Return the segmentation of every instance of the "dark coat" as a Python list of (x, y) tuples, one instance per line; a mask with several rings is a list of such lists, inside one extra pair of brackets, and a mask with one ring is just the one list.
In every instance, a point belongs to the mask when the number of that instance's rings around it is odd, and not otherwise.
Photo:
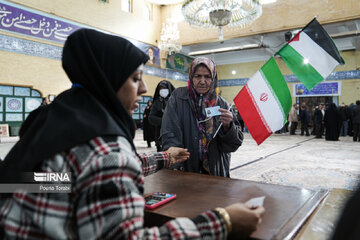
[(153, 125), (155, 128), (155, 141), (157, 141), (159, 139), (160, 135), (161, 124), (163, 115), (163, 106), (164, 102), (158, 98), (153, 103), (149, 116), (149, 123)]
[(341, 118), (342, 121), (346, 121), (349, 120), (348, 111), (347, 107), (343, 106), (339, 108), (339, 111)]
[(352, 116), (353, 118), (352, 119), (353, 123), (359, 124), (360, 122), (360, 105), (356, 105), (353, 109)]
[(308, 124), (310, 121), (310, 117), (308, 112), (305, 108), (305, 110), (301, 110), (300, 115), (300, 120), (302, 124)]
[[(161, 137), (163, 146), (163, 150), (165, 150), (172, 146), (187, 148), (190, 153), (190, 159), (176, 167), (182, 169), (186, 171), (199, 173), (201, 169), (201, 166), (199, 154), (199, 131), (195, 114), (192, 108), (188, 90), (186, 87), (182, 87), (175, 90), (169, 100), (164, 114), (162, 122)], [(222, 176), (229, 177), (230, 159), (230, 152), (236, 151), (242, 143), (243, 135), (239, 127), (232, 123), (230, 128), (225, 134), (221, 128), (215, 139), (211, 140), (208, 150), (208, 157), (211, 175)], [(220, 95), (216, 105), (220, 106), (221, 108), (228, 109), (229, 105)], [(219, 125), (219, 115), (214, 118), (215, 128), (216, 130)]]
[(323, 115), (320, 109), (316, 108), (318, 109), (315, 109), (314, 118), (315, 123), (319, 124), (322, 123), (323, 119)]
[(149, 123), (148, 118), (149, 120), (149, 115), (152, 107), (147, 106), (144, 111), (143, 118), (143, 137), (144, 141), (146, 141), (150, 142), (155, 141), (155, 127), (151, 124)]
[(341, 117), (339, 112), (335, 104), (333, 102), (325, 112), (324, 121), (325, 129), (326, 127), (325, 138), (327, 140), (332, 140), (337, 141), (339, 137), (340, 133), (341, 123), (342, 125)]

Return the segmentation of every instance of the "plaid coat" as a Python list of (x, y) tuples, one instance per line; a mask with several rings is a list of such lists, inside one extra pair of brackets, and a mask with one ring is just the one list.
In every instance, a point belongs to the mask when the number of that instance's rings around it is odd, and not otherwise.
[(169, 167), (170, 162), (166, 153), (156, 153), (140, 156), (140, 160), (124, 137), (97, 137), (87, 143), (75, 147), (67, 151), (58, 154), (42, 163), (41, 170), (45, 172), (72, 172), (72, 192), (68, 194), (50, 193), (35, 193), (17, 192), (5, 202), (0, 211), (0, 225), (4, 231), (7, 239), (144, 239), (226, 239), (227, 235), (224, 221), (216, 211), (210, 210), (200, 215), (194, 219), (180, 218), (172, 220), (160, 227), (144, 228), (143, 224), (144, 208), (144, 176), (155, 172), (163, 168)]

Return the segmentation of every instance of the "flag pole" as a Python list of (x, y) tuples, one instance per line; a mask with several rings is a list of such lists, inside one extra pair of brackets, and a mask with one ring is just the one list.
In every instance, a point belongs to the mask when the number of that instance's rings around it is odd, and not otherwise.
[[(223, 123), (222, 121), (215, 133), (213, 137), (213, 140), (215, 138), (218, 132), (222, 126), (223, 124)], [(232, 103), (228, 109), (230, 112), (230, 110), (232, 107), (234, 103), (233, 101)]]

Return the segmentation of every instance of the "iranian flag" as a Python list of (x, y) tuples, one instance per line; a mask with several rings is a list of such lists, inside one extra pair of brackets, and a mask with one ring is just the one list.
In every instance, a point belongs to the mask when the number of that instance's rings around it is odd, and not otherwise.
[(290, 110), (292, 102), (290, 92), (281, 72), (276, 63), (273, 57), (267, 61), (261, 69), (252, 76), (234, 99), (234, 102), (250, 133), (258, 145), (259, 145), (274, 132), (282, 128), (287, 121), (287, 116)]
[(305, 86), (309, 91), (317, 84), (329, 76), (329, 75), (335, 68), (339, 64), (343, 64), (345, 63), (332, 39), (315, 18), (290, 40), (283, 48), (279, 50), (277, 54), (281, 56), (284, 61), (290, 69)]

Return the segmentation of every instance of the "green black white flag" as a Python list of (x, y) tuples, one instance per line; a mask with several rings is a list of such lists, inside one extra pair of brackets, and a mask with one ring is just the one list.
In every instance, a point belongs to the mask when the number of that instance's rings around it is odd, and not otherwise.
[(315, 17), (313, 20), (291, 39), (283, 48), (279, 50), (277, 54), (281, 56), (284, 61), (290, 69), (306, 87), (309, 90), (323, 80), (328, 77), (338, 64), (343, 64), (345, 63), (332, 39), (325, 30), (318, 22)]

